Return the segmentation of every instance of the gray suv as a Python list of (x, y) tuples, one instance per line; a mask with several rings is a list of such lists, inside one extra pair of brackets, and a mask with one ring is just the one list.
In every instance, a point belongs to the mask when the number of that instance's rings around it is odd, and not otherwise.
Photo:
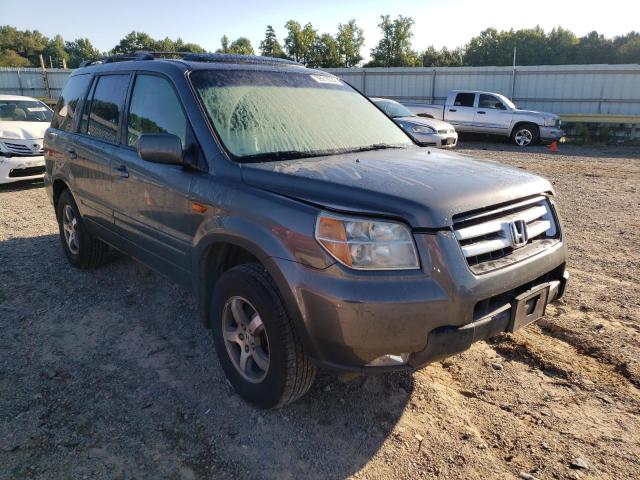
[(527, 172), (415, 145), (410, 138), (370, 101), (335, 76), (285, 60), (244, 56), (187, 54), (168, 59), (144, 52), (121, 57), (108, 57), (73, 71), (64, 89), (45, 139), (46, 187), (56, 212), (64, 254), (75, 268), (93, 268), (106, 261), (110, 247), (131, 256), (190, 289), (198, 300), (201, 321), (213, 333), (218, 359), (229, 380), (243, 398), (263, 408), (279, 407), (300, 398), (312, 385), (318, 366), (345, 374), (363, 374), (419, 367), (467, 349), (473, 342), (522, 327), (543, 315), (547, 304), (561, 297), (566, 285), (565, 246), (550, 182)]

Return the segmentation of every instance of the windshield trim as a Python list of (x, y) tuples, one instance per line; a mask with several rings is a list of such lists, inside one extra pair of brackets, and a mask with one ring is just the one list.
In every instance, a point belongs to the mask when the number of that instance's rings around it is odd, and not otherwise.
[[(223, 141), (208, 111), (200, 94), (191, 77), (191, 73), (206, 71), (216, 71), (216, 68), (203, 68), (201, 69), (192, 69), (185, 72), (185, 77), (194, 97), (198, 107), (203, 115), (212, 137), (221, 152), (225, 155), (228, 160), (238, 164), (249, 163), (256, 163), (270, 160), (244, 160), (248, 156), (237, 155), (232, 152)], [(342, 79), (339, 79), (351, 89), (353, 93), (363, 98), (386, 116), (396, 129), (397, 128), (407, 139), (409, 143), (405, 146), (395, 145), (388, 148), (408, 148), (417, 145), (414, 139), (405, 130), (401, 128), (374, 102), (367, 96), (362, 93), (348, 82)], [(337, 149), (328, 153), (310, 156), (305, 155), (305, 158), (312, 158), (325, 156), (338, 155), (366, 151), (359, 149)], [(299, 74), (326, 73), (320, 70), (304, 68), (305, 72), (296, 70), (295, 74)], [(281, 71), (279, 70), (263, 70), (266, 71)], [(227, 70), (235, 70), (233, 69), (224, 69)]]

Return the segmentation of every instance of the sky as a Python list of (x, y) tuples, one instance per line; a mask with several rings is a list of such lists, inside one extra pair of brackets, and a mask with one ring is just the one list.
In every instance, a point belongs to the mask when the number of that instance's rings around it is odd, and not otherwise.
[(222, 35), (226, 35), (232, 40), (240, 36), (248, 36), (257, 51), (267, 25), (273, 25), (279, 40), (283, 44), (286, 20), (293, 19), (303, 24), (311, 22), (320, 33), (335, 33), (338, 25), (353, 19), (364, 29), (365, 43), (362, 53), (366, 59), (380, 37), (377, 25), (381, 14), (410, 16), (415, 20), (413, 44), (415, 50), (424, 50), (429, 46), (454, 48), (463, 45), (473, 36), (488, 27), (507, 30), (540, 26), (546, 30), (560, 25), (581, 36), (595, 29), (609, 37), (640, 29), (640, 0), (608, 0), (606, 4), (592, 0), (531, 0), (527, 2), (499, 0), (324, 0), (312, 2), (301, 0), (243, 0), (239, 1), (167, 0), (65, 0), (0, 0), (0, 25), (11, 25), (19, 29), (38, 30), (50, 38), (59, 32), (67, 40), (87, 37), (101, 51), (111, 50), (124, 35), (133, 30), (146, 32), (155, 38), (181, 38), (186, 42), (194, 42), (211, 51), (219, 48)]

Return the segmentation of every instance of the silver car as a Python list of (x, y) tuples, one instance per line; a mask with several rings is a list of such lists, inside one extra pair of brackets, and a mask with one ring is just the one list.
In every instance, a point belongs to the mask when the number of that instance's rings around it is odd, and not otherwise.
[(450, 124), (436, 119), (419, 117), (401, 104), (393, 100), (389, 99), (371, 97), (370, 100), (374, 102), (379, 108), (391, 118), (421, 146), (433, 146), (443, 148), (452, 148), (456, 146), (458, 139), (458, 135), (454, 127)]

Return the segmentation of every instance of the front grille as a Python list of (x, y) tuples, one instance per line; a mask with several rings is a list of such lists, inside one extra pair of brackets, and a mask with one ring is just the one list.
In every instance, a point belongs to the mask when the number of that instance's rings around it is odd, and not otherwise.
[(14, 169), (10, 170), (9, 175), (10, 178), (14, 178), (27, 177), (45, 173), (45, 166), (37, 166), (35, 167), (30, 167), (18, 169)]
[(481, 274), (516, 262), (541, 251), (558, 241), (559, 235), (556, 219), (549, 201), (545, 196), (540, 195), (512, 203), (453, 216), (455, 235), (470, 268), (474, 273)]
[[(36, 156), (43, 155), (44, 151), (42, 145), (34, 152), (30, 145), (28, 145), (3, 141), (3, 143), (7, 150), (12, 154), (18, 156)], [(33, 145), (37, 145), (34, 142)]]

